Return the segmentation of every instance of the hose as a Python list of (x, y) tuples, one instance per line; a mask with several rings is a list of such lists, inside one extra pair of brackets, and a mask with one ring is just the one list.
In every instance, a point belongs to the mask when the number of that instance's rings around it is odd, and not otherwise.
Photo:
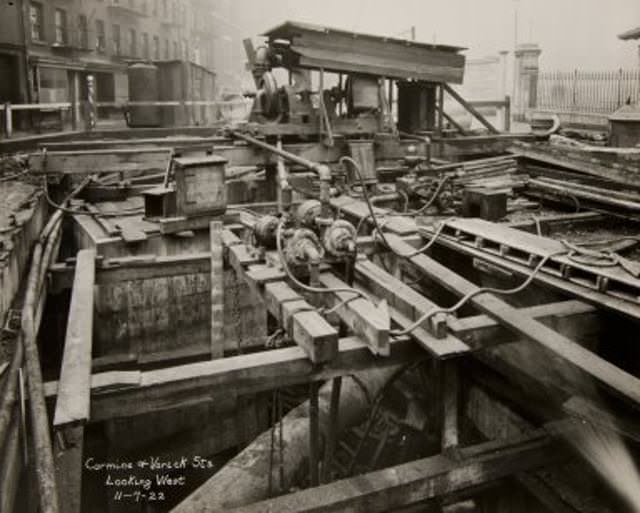
[(447, 308), (438, 308), (428, 311), (413, 323), (407, 327), (401, 330), (392, 330), (390, 334), (397, 337), (409, 334), (427, 320), (433, 316), (439, 314), (453, 314), (474, 297), (483, 293), (488, 293), (505, 296), (506, 295), (512, 295), (520, 292), (526, 288), (532, 281), (542, 268), (551, 258), (567, 254), (567, 250), (557, 252), (548, 254), (542, 258), (538, 264), (525, 280), (518, 286), (508, 289), (501, 289), (489, 287), (481, 287), (467, 294), (451, 307)]
[[(382, 241), (389, 250), (396, 255), (402, 258), (410, 258), (427, 250), (434, 244), (440, 235), (446, 224), (452, 218), (442, 221), (440, 225), (430, 240), (423, 247), (419, 248), (412, 252), (404, 253), (400, 253), (393, 249), (391, 245), (386, 238), (378, 222), (364, 183), (359, 164), (349, 157), (343, 156), (340, 160), (340, 164), (344, 161), (348, 162), (352, 165), (357, 176), (362, 185), (363, 195), (369, 211), (369, 216), (361, 219), (357, 229), (357, 234), (365, 220), (371, 218), (375, 226), (375, 231), (379, 234)], [(441, 183), (443, 185), (444, 179)]]

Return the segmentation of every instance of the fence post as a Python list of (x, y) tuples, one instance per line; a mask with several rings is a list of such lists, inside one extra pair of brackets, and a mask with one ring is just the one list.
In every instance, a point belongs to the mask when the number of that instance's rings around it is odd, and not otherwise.
[(622, 92), (622, 71), (621, 67), (618, 71), (617, 93), (617, 104), (616, 108), (620, 108), (622, 104), (621, 102)]
[(503, 112), (504, 112), (504, 123), (503, 127), (505, 132), (510, 132), (511, 124), (511, 99), (509, 95), (505, 96)]
[(7, 138), (11, 138), (13, 130), (11, 102), (6, 102), (4, 105), (5, 123), (4, 128), (5, 134)]
[(578, 70), (576, 69), (575, 68), (574, 72), (572, 88), (572, 106), (575, 111), (575, 109), (577, 101), (577, 88)]

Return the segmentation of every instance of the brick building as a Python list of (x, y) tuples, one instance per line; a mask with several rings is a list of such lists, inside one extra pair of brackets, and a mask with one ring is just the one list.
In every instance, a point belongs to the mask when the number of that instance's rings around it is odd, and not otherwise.
[(127, 99), (126, 64), (131, 61), (148, 60), (190, 60), (210, 70), (214, 68), (213, 3), (207, 0), (0, 0), (0, 102), (25, 103), (64, 102), (85, 97), (86, 74), (95, 75), (98, 101), (108, 102)]

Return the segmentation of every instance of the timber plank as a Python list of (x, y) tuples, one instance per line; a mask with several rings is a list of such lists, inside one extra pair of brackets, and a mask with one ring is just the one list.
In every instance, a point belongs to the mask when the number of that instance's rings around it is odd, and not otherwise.
[[(388, 356), (390, 351), (389, 344), (390, 321), (387, 310), (381, 309), (362, 297), (358, 297), (352, 292), (336, 292), (325, 295), (331, 307), (337, 307), (336, 313), (354, 332), (368, 342), (374, 354)], [(344, 288), (349, 286), (331, 273), (320, 273), (319, 278), (320, 283), (327, 288)]]
[(255, 513), (269, 511), (284, 513), (319, 511), (343, 512), (362, 511), (369, 513), (381, 513), (445, 495), (554, 463), (566, 457), (565, 451), (560, 450), (561, 443), (540, 431), (526, 436), (484, 443), (459, 450), (460, 460), (454, 460), (441, 454), (317, 487), (244, 506), (230, 509), (229, 513)]
[[(175, 408), (185, 404), (226, 398), (231, 393), (242, 395), (251, 394), (291, 385), (307, 383), (351, 374), (360, 370), (375, 367), (385, 367), (418, 360), (427, 356), (407, 336), (392, 341), (391, 357), (381, 359), (372, 355), (367, 345), (357, 337), (339, 338), (337, 355), (329, 365), (318, 366), (312, 363), (303, 348), (296, 346), (270, 350), (141, 372), (115, 372), (103, 374), (95, 374), (92, 378), (91, 422), (139, 415), (149, 412)], [(44, 385), (47, 398), (54, 398), (57, 393), (57, 382), (49, 382)]]
[(281, 281), (267, 283), (265, 286), (265, 303), (268, 310), (279, 322), (283, 322), (282, 304), (291, 301), (299, 301), (304, 299), (286, 283)]
[(47, 174), (82, 174), (105, 173), (163, 171), (166, 167), (171, 150), (166, 148), (139, 148), (135, 149), (116, 149), (73, 151), (49, 151), (45, 153), (36, 153), (29, 156), (31, 168), (34, 173)]
[(297, 345), (303, 348), (311, 360), (315, 364), (329, 362), (335, 358), (338, 348), (338, 332), (322, 317), (317, 312), (311, 311), (302, 311), (293, 315), (292, 332), (292, 336)]
[(94, 302), (95, 264), (96, 251), (90, 250), (79, 250), (77, 257), (76, 270), (68, 319), (63, 358), (59, 385), (59, 389), (54, 418), (54, 426), (61, 426), (72, 423), (88, 421), (90, 412), (91, 358)]

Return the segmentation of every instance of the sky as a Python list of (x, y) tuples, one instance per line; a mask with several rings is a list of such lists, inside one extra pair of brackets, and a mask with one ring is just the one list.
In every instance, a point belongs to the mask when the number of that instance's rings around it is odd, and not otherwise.
[(638, 41), (623, 42), (616, 38), (618, 34), (640, 25), (640, 0), (360, 0), (231, 0), (234, 10), (248, 34), (258, 34), (288, 19), (389, 36), (409, 37), (412, 24), (416, 27), (416, 40), (469, 47), (467, 54), (469, 58), (494, 55), (501, 50), (513, 50), (516, 37), (516, 17), (518, 43), (538, 43), (542, 51), (540, 63), (541, 70), (599, 70), (638, 67)]

